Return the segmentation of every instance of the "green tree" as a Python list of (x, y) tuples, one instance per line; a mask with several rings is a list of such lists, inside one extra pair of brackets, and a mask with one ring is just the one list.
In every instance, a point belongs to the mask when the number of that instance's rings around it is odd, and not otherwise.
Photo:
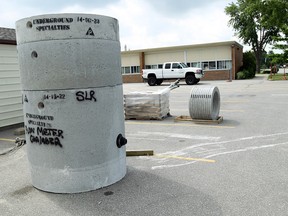
[(268, 44), (273, 44), (276, 38), (279, 38), (283, 28), (283, 26), (287, 26), (288, 21), (287, 17), (288, 9), (288, 0), (237, 0), (237, 3), (230, 3), (225, 9), (226, 14), (230, 16), (229, 25), (231, 25), (235, 31), (238, 37), (243, 40), (244, 44), (251, 46), (256, 58), (256, 72), (259, 73), (260, 71), (261, 61), (263, 52)]
[(275, 63), (283, 64), (287, 64), (288, 62), (288, 27), (287, 25), (283, 25), (282, 29), (282, 33), (280, 37), (276, 37), (275, 39), (276, 43), (275, 43), (273, 48), (278, 50), (283, 51), (279, 54), (278, 54), (270, 56), (268, 57), (272, 58)]
[(240, 70), (237, 74), (237, 79), (249, 79), (254, 77), (255, 76), (256, 68), (256, 64), (255, 55), (250, 51), (243, 53), (243, 64)]

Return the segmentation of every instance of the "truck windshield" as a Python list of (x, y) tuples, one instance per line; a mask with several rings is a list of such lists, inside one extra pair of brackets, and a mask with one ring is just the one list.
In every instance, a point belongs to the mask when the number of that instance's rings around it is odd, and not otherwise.
[(184, 68), (188, 68), (188, 67), (185, 63), (181, 62), (180, 65)]

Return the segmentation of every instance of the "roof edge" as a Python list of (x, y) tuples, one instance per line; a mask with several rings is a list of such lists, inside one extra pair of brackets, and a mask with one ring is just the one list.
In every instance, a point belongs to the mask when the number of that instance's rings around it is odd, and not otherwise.
[(221, 41), (223, 42), (219, 42), (203, 43), (199, 44), (181, 45), (177, 46), (161, 47), (153, 48), (141, 49), (125, 51), (121, 51), (121, 53), (126, 53), (141, 52), (161, 51), (173, 48), (173, 49), (177, 49), (177, 48), (181, 49), (188, 48), (204, 46), (213, 46), (230, 45), (235, 45), (241, 48), (243, 48), (243, 45), (240, 44), (236, 41)]

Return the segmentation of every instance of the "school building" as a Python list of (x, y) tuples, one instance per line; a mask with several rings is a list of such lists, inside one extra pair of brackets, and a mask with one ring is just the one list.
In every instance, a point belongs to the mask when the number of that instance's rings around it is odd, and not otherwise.
[(121, 52), (122, 67), (121, 69), (124, 83), (138, 82), (142, 82), (142, 69), (157, 68), (162, 68), (163, 63), (176, 61), (183, 62), (192, 67), (200, 67), (204, 70), (205, 74), (204, 80), (229, 80), (231, 75), (231, 79), (235, 79), (236, 75), (243, 63), (243, 46), (235, 41), (227, 41), (223, 42), (189, 45), (181, 46), (164, 47), (148, 49), (125, 51)]

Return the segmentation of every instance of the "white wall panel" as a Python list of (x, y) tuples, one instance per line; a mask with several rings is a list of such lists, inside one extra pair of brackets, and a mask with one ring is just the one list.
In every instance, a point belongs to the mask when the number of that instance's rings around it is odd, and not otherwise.
[(184, 51), (170, 51), (168, 52), (163, 52), (149, 53), (145, 53), (145, 65), (161, 64), (161, 63), (173, 61), (177, 61), (182, 62), (185, 60), (184, 57)]
[(122, 54), (121, 57), (121, 61), (122, 67), (129, 66), (140, 66), (140, 62), (139, 53), (134, 53), (136, 54)]
[(215, 47), (207, 47), (195, 48), (187, 50), (187, 61), (191, 62), (196, 61), (202, 61), (221, 60), (230, 60), (231, 58), (231, 48), (228, 46), (217, 46)]
[(18, 62), (17, 54), (16, 45), (8, 45), (0, 44), (0, 127), (6, 126), (23, 122), (22, 100), (21, 91), (20, 76)]

